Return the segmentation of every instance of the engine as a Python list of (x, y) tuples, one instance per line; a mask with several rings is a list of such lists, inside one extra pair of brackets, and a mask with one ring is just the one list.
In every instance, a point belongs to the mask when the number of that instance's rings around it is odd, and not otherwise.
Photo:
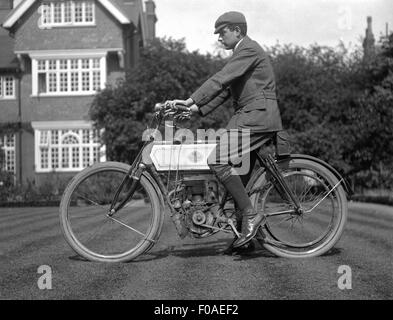
[(155, 143), (152, 147), (149, 156), (156, 170), (165, 174), (172, 171), (178, 174), (175, 184), (167, 189), (172, 190), (168, 195), (173, 208), (172, 213), (172, 217), (180, 237), (183, 238), (189, 235), (198, 238), (209, 236), (216, 232), (222, 227), (226, 228), (228, 221), (228, 217), (234, 220), (228, 210), (223, 213), (219, 210), (220, 198), (219, 184), (215, 177), (211, 172), (207, 160), (216, 147), (216, 144), (203, 143), (189, 144), (175, 144)]
[(213, 174), (194, 174), (184, 176), (181, 181), (181, 185), (171, 199), (172, 204), (176, 212), (173, 217), (180, 236), (184, 238), (187, 234), (197, 238), (205, 237), (213, 234), (215, 230), (208, 227), (213, 227), (217, 220), (219, 213), (219, 185)]

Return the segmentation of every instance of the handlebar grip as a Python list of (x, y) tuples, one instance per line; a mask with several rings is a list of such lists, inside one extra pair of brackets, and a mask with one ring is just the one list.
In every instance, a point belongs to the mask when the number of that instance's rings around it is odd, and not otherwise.
[(190, 108), (185, 106), (180, 105), (176, 105), (176, 109), (183, 112), (183, 111), (185, 112), (189, 112), (190, 110)]
[[(177, 105), (172, 109), (176, 111), (189, 112), (190, 110), (190, 108), (182, 105)], [(155, 111), (158, 112), (162, 110), (163, 109), (165, 109), (169, 106), (165, 103), (157, 103), (154, 108)]]

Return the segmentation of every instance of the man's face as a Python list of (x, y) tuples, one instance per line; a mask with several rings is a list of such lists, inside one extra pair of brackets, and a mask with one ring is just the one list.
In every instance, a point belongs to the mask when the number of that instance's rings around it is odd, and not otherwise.
[(240, 30), (236, 27), (232, 32), (228, 27), (224, 27), (219, 33), (219, 36), (218, 41), (223, 45), (226, 50), (230, 50), (235, 48), (236, 44), (240, 41), (241, 37), (240, 36)]

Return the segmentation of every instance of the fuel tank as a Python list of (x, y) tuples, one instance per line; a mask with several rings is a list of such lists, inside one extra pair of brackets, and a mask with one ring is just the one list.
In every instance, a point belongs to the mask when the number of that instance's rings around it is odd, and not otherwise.
[(216, 144), (203, 143), (187, 144), (168, 144), (164, 143), (154, 143), (151, 148), (150, 158), (157, 171), (171, 171), (175, 170), (186, 171), (206, 171), (210, 170), (207, 161), (210, 155), (212, 155), (216, 147)]

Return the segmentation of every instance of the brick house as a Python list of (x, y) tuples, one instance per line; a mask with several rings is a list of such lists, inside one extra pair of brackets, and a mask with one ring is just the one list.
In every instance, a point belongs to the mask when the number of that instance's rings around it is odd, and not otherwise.
[(105, 148), (99, 144), (99, 133), (94, 130), (88, 114), (90, 104), (97, 90), (102, 89), (108, 84), (114, 84), (117, 79), (123, 76), (126, 69), (130, 69), (137, 64), (140, 50), (148, 41), (155, 37), (155, 3), (151, 0), (105, 0), (1, 0), (0, 15), (2, 26), (0, 37), (0, 77), (1, 81), (0, 102), (0, 123), (21, 123), (23, 130), (12, 134), (4, 134), (0, 137), (1, 145), (5, 155), (4, 168), (14, 173), (17, 181), (24, 183), (28, 180), (40, 184), (54, 173), (66, 177), (71, 176), (91, 164), (105, 159)]

